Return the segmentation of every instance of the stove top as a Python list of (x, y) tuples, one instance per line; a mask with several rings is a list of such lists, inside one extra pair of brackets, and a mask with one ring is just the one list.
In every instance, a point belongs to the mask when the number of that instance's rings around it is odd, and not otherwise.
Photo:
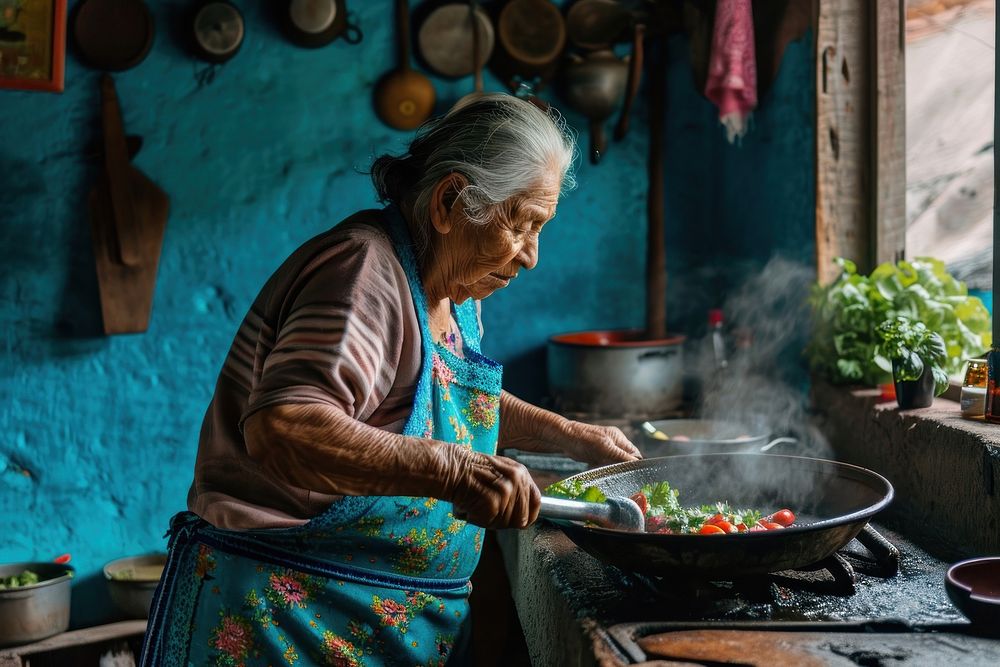
[[(869, 525), (858, 537), (838, 553), (806, 570), (781, 572), (728, 582), (702, 582), (647, 576), (606, 566), (604, 571), (637, 609), (630, 620), (701, 621), (863, 622), (875, 619), (894, 619), (909, 624), (947, 623), (964, 622), (964, 617), (952, 606), (945, 593), (943, 582), (947, 565), (888, 529)], [(903, 555), (893, 544), (906, 544)]]
[[(696, 664), (797, 665), (820, 664), (869, 665), (1000, 665), (1000, 640), (977, 636), (964, 616), (950, 603), (944, 588), (944, 575), (948, 565), (897, 533), (879, 525), (872, 526), (833, 557), (804, 571), (782, 572), (729, 582), (697, 582), (631, 573), (603, 563), (579, 549), (559, 529), (544, 525), (525, 531), (503, 531), (498, 535), (512, 581), (518, 582), (515, 572), (540, 571), (539, 578), (515, 583), (515, 599), (529, 645), (536, 627), (545, 629), (538, 641), (571, 644), (582, 634), (592, 643), (593, 664), (620, 665), (670, 657)], [(787, 648), (786, 657), (769, 661), (749, 650), (752, 641)], [(731, 653), (697, 653), (706, 646), (731, 647)]]

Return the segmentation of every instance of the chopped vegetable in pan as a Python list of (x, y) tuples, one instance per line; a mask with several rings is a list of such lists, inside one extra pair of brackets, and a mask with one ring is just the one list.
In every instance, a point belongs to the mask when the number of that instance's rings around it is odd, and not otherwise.
[[(678, 500), (679, 491), (670, 487), (666, 481), (645, 485), (631, 497), (646, 517), (646, 532), (674, 534), (721, 534), (781, 529), (793, 525), (796, 517), (789, 509), (782, 509), (764, 518), (758, 510), (734, 508), (725, 502), (697, 507), (683, 507)], [(561, 497), (592, 502), (602, 502), (606, 500), (605, 494), (596, 487), (583, 485), (579, 480), (558, 482), (546, 488), (546, 494)]]

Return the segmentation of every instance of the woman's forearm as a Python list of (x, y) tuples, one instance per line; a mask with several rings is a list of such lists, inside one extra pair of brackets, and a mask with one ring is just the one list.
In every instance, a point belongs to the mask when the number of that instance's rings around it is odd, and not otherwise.
[(422, 496), (450, 499), (454, 492), (463, 462), (459, 458), (470, 458), (471, 452), (442, 442), (395, 434), (366, 425), (329, 406), (309, 403), (305, 405), (283, 405), (264, 409), (250, 416), (245, 422), (244, 431), (249, 454), (268, 471), (289, 484), (326, 494), (361, 495), (399, 495)]
[(561, 451), (558, 434), (566, 430), (570, 424), (569, 420), (557, 414), (533, 405), (514, 396), (506, 391), (502, 391), (500, 401), (500, 429), (498, 447), (503, 448), (507, 447), (536, 452), (556, 452)]
[(617, 427), (592, 425), (568, 419), (557, 414), (532, 405), (504, 391), (501, 395), (500, 406), (500, 433), (498, 446), (515, 448), (527, 451), (565, 454), (577, 460), (602, 464), (631, 460), (640, 457), (639, 451)]

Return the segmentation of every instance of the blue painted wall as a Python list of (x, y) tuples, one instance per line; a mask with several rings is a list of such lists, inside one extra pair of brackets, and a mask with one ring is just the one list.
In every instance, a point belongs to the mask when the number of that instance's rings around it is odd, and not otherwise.
[[(236, 326), (264, 280), (296, 246), (358, 209), (375, 205), (365, 170), (375, 154), (402, 149), (409, 134), (387, 130), (371, 114), (370, 89), (381, 73), (392, 67), (390, 2), (351, 2), (366, 38), (356, 47), (339, 42), (318, 51), (300, 50), (286, 42), (255, 3), (242, 3), (249, 31), (241, 53), (204, 85), (198, 82), (206, 67), (186, 55), (175, 29), (189, 2), (150, 2), (159, 28), (153, 51), (137, 69), (115, 76), (127, 131), (145, 138), (135, 163), (173, 197), (149, 331), (140, 335), (103, 337), (85, 199), (99, 165), (85, 154), (99, 135), (97, 75), (69, 55), (63, 95), (0, 91), (0, 303), (0, 562), (49, 558), (70, 551), (79, 576), (74, 584), (73, 625), (91, 625), (112, 618), (99, 568), (110, 559), (164, 548), (162, 536), (170, 516), (185, 505), (201, 418)], [(692, 90), (683, 39), (672, 42), (669, 136), (667, 183), (672, 276), (721, 255), (765, 260), (773, 246), (806, 255), (812, 228), (809, 45), (792, 45), (771, 102), (766, 99), (743, 149), (726, 147), (709, 105)], [(510, 389), (537, 400), (544, 394), (544, 340), (551, 333), (588, 328), (634, 326), (642, 323), (646, 119), (640, 102), (629, 138), (612, 148), (601, 166), (579, 165), (579, 189), (565, 200), (541, 241), (541, 264), (515, 286), (485, 302), (486, 350), (507, 364)], [(434, 79), (443, 109), (471, 88), (471, 81)], [(711, 220), (736, 234), (719, 249), (705, 227)], [(686, 303), (681, 280), (672, 281), (671, 303)], [(567, 114), (575, 127), (585, 127), (578, 115)], [(736, 189), (744, 184), (752, 194), (746, 199)]]

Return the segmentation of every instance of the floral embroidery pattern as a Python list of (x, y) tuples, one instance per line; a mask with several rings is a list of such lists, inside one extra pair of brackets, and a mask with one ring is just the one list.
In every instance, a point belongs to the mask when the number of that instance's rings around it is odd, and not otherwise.
[(432, 375), (444, 391), (442, 398), (446, 401), (450, 401), (449, 387), (454, 380), (454, 373), (450, 367), (435, 353), (432, 358)]
[(413, 528), (404, 536), (397, 538), (397, 544), (403, 548), (396, 558), (394, 564), (396, 570), (405, 574), (416, 575), (424, 573), (429, 569), (432, 558), (440, 552), (447, 548), (448, 541), (445, 537), (445, 533), (440, 529), (435, 529), (429, 534), (427, 528)]
[(198, 578), (204, 579), (215, 570), (216, 564), (212, 549), (205, 545), (199, 545), (198, 554), (196, 560), (195, 573)]
[(326, 664), (336, 667), (358, 667), (362, 665), (363, 650), (357, 648), (349, 641), (328, 630), (323, 632), (323, 641), (322, 650)]
[(485, 429), (492, 429), (496, 422), (498, 413), (499, 399), (497, 396), (478, 391), (474, 391), (466, 407), (462, 411), (473, 425)]
[(268, 601), (281, 608), (290, 608), (294, 605), (300, 608), (306, 608), (306, 602), (311, 596), (315, 589), (322, 585), (320, 581), (294, 570), (289, 569), (270, 573), (267, 586), (264, 590), (264, 594)]
[(420, 591), (408, 591), (405, 595), (405, 601), (399, 601), (388, 598), (382, 598), (373, 594), (371, 609), (377, 615), (382, 626), (395, 628), (401, 634), (406, 634), (410, 623), (425, 607), (438, 599), (434, 596)]
[(384, 517), (378, 516), (366, 516), (358, 520), (356, 526), (357, 530), (367, 537), (378, 537), (381, 533), (385, 521)]
[(454, 441), (458, 444), (469, 447), (472, 446), (473, 437), (466, 425), (462, 423), (453, 415), (449, 417), (449, 421), (454, 431)]
[(224, 667), (244, 667), (246, 659), (253, 645), (253, 631), (249, 621), (235, 615), (224, 612), (220, 612), (221, 619), (219, 625), (212, 630), (210, 637), (210, 646), (219, 652), (214, 664)]

